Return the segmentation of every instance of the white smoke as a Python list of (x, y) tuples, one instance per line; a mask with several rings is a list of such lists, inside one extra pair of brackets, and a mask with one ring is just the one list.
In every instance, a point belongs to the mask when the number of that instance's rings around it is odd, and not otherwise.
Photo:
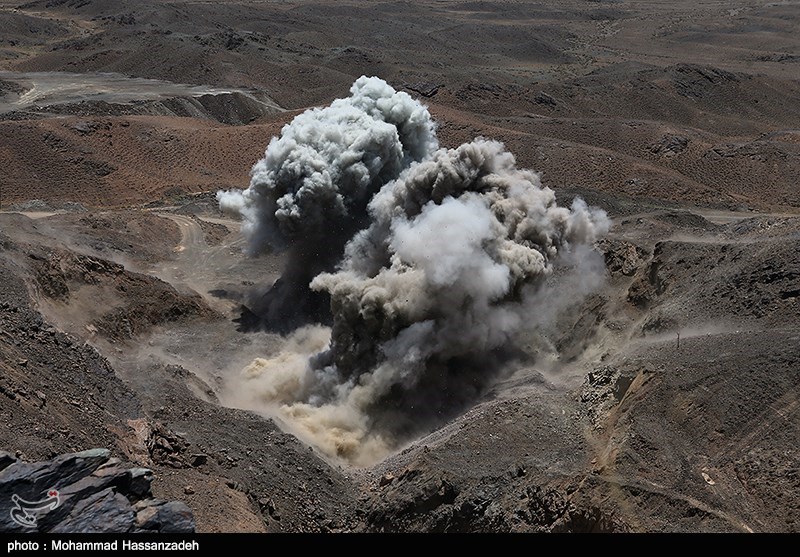
[(381, 186), (395, 178), (412, 162), (422, 160), (438, 148), (434, 124), (426, 108), (404, 92), (398, 92), (379, 78), (362, 76), (352, 85), (350, 97), (335, 100), (329, 107), (311, 109), (299, 115), (283, 128), (280, 136), (271, 140), (262, 159), (253, 166), (249, 188), (245, 190), (219, 191), (217, 196), (221, 209), (243, 217), (242, 230), (248, 241), (247, 250), (251, 254), (288, 249), (287, 266), (280, 281), (263, 299), (251, 301), (251, 309), (269, 323), (291, 321), (291, 312), (315, 312), (309, 305), (308, 282), (321, 271), (331, 271), (341, 258), (343, 247), (356, 231), (365, 226), (366, 205)]
[[(563, 306), (538, 297), (544, 282), (561, 261), (565, 283), (581, 286), (573, 292), (547, 292), (554, 297), (575, 302), (595, 285), (603, 270), (579, 261), (598, 261), (588, 255), (595, 239), (606, 232), (610, 223), (604, 213), (576, 199), (570, 208), (557, 206), (553, 190), (542, 187), (537, 173), (517, 168), (514, 157), (498, 142), (479, 139), (455, 149), (436, 151), (429, 159), (415, 163), (382, 188), (368, 204), (369, 226), (357, 233), (345, 248), (344, 258), (335, 272), (318, 274), (310, 288), (330, 294), (333, 322), (329, 347), (307, 359), (296, 351), (290, 371), (285, 365), (286, 354), (250, 367), (247, 378), (230, 393), (234, 399), (247, 392), (250, 405), (272, 405), (292, 426), (297, 434), (328, 453), (361, 465), (374, 461), (400, 442), (459, 411), (485, 388), (517, 333), (537, 322), (537, 305), (542, 304), (546, 314)], [(576, 276), (590, 271), (594, 278)]]

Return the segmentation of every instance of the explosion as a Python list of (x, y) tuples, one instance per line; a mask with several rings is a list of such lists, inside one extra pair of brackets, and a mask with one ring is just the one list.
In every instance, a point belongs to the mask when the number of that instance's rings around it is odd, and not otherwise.
[[(606, 214), (576, 199), (570, 208), (558, 207), (553, 190), (542, 186), (537, 173), (519, 168), (501, 143), (480, 138), (454, 149), (436, 149), (428, 116), (417, 119), (429, 133), (414, 135), (426, 145), (400, 157), (381, 157), (381, 168), (399, 172), (374, 192), (371, 180), (363, 188), (335, 188), (354, 201), (343, 211), (327, 213), (332, 198), (319, 196), (320, 208), (309, 201), (296, 207), (305, 214), (327, 219), (329, 227), (337, 217), (350, 236), (335, 262), (326, 259), (325, 272), (317, 265), (309, 282), (312, 291), (329, 295), (333, 327), (296, 330), (283, 353), (272, 359), (257, 359), (231, 387), (227, 398), (236, 405), (277, 414), (295, 434), (330, 454), (360, 465), (376, 461), (401, 443), (457, 414), (485, 390), (513, 346), (516, 335), (540, 321), (536, 313), (552, 314), (553, 298), (572, 301), (592, 288), (584, 275), (601, 276), (591, 244), (609, 229)], [(281, 203), (261, 204), (253, 216), (267, 221), (248, 225), (250, 229), (278, 234), (276, 241), (297, 238), (294, 228), (274, 228), (284, 220)], [(565, 283), (590, 285), (560, 293), (544, 282), (560, 264)], [(294, 155), (286, 153), (280, 160), (300, 160), (308, 149), (292, 131)], [(315, 166), (314, 172), (341, 176), (340, 163), (330, 168)], [(305, 177), (313, 171), (295, 166), (296, 176)], [(293, 195), (283, 205), (294, 207), (299, 195)], [(317, 136), (306, 136), (313, 145), (319, 145)], [(302, 191), (302, 177), (293, 190)], [(284, 144), (285, 136), (269, 145)], [(263, 183), (254, 172), (254, 185)], [(368, 176), (389, 176), (379, 171)], [(284, 131), (296, 129), (294, 121)], [(539, 295), (546, 290), (547, 302)]]

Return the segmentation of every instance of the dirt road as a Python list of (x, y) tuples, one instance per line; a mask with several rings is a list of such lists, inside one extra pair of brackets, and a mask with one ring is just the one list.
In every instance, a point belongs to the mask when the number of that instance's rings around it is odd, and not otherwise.
[(181, 84), (162, 80), (133, 77), (112, 73), (27, 72), (0, 71), (0, 80), (14, 82), (25, 89), (24, 93), (17, 96), (0, 97), (0, 114), (62, 104), (78, 103), (86, 101), (113, 103), (129, 103), (133, 101), (162, 100), (177, 97), (200, 97), (206, 95), (215, 95), (239, 93), (247, 96), (256, 102), (265, 104), (273, 111), (283, 110), (278, 104), (261, 94), (256, 98), (250, 90)]

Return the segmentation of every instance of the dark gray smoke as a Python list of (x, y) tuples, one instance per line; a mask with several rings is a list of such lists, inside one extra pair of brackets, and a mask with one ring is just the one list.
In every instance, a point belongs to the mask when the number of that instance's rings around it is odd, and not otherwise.
[[(300, 435), (329, 453), (357, 463), (368, 463), (438, 419), (438, 423), (463, 407), (486, 387), (519, 332), (540, 321), (536, 313), (549, 314), (561, 304), (553, 299), (576, 301), (598, 282), (602, 272), (590, 244), (609, 227), (606, 215), (577, 199), (570, 208), (557, 206), (553, 191), (542, 187), (537, 173), (516, 168), (514, 157), (498, 142), (479, 139), (455, 149), (436, 151), (430, 159), (414, 164), (380, 189), (368, 204), (369, 226), (357, 233), (346, 246), (344, 258), (335, 272), (318, 274), (311, 283), (312, 289), (330, 294), (333, 321), (328, 348), (308, 358), (308, 347), (319, 348), (327, 340), (325, 330), (303, 330), (286, 352), (271, 360), (257, 360), (246, 371), (247, 380), (231, 398), (252, 408), (272, 404)], [(567, 292), (548, 285), (546, 300), (539, 296), (544, 282), (561, 262)]]
[(241, 215), (250, 254), (258, 254), (266, 251), (287, 250), (287, 263), (281, 278), (261, 299), (251, 300), (251, 309), (270, 327), (288, 331), (307, 317), (319, 317), (327, 311), (327, 297), (309, 292), (308, 284), (320, 272), (332, 270), (341, 258), (344, 245), (355, 232), (366, 225), (366, 205), (381, 186), (397, 177), (410, 163), (421, 160), (433, 153), (437, 147), (433, 122), (426, 108), (405, 93), (396, 91), (384, 81), (377, 78), (361, 77), (352, 85), (350, 97), (336, 100), (328, 107), (311, 109), (294, 118), (268, 146), (264, 157), (252, 168), (250, 185), (246, 190), (220, 191), (217, 196), (223, 210)]

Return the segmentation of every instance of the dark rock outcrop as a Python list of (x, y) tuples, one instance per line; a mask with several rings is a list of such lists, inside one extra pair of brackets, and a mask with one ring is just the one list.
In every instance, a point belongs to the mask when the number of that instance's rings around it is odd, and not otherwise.
[(81, 452), (61, 455), (52, 460), (32, 463), (21, 462), (8, 453), (0, 451), (0, 532), (74, 532), (87, 533), (156, 532), (185, 533), (194, 532), (195, 524), (193, 516), (188, 506), (181, 502), (167, 502), (154, 499), (150, 489), (153, 473), (150, 469), (126, 467), (119, 459), (111, 458), (108, 449), (94, 449)]

